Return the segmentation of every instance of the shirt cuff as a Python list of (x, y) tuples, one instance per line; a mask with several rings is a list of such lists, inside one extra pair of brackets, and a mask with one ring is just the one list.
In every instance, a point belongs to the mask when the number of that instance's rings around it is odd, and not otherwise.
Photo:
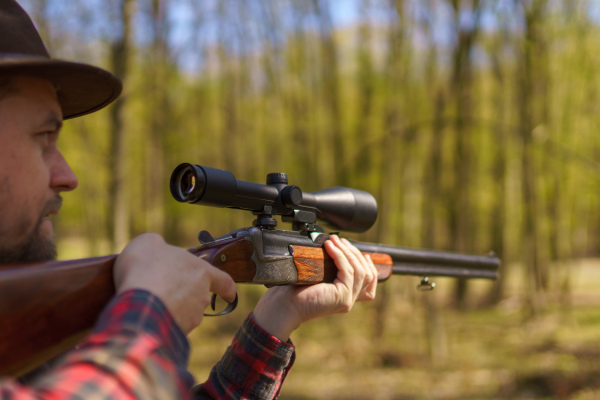
[(140, 289), (130, 289), (114, 297), (101, 314), (94, 328), (94, 332), (114, 333), (118, 332), (127, 333), (145, 333), (155, 336), (164, 345), (163, 349), (174, 362), (180, 366), (187, 366), (190, 348), (187, 338), (175, 321), (163, 302), (149, 291)]
[(290, 354), (293, 356), (295, 348), (291, 340), (284, 342), (278, 338), (272, 335), (261, 327), (255, 319), (252, 312), (251, 312), (243, 323), (238, 335), (242, 334), (246, 332), (250, 336), (260, 339), (260, 342), (266, 344), (270, 342), (276, 343), (279, 346), (283, 346), (284, 349), (287, 349), (292, 352)]
[(272, 399), (277, 397), (283, 382), (295, 360), (295, 348), (291, 342), (284, 342), (268, 333), (258, 325), (251, 312), (234, 337), (231, 345), (221, 360), (212, 370), (208, 381), (196, 389), (196, 398), (205, 398), (200, 395), (208, 394), (212, 398), (237, 398)]

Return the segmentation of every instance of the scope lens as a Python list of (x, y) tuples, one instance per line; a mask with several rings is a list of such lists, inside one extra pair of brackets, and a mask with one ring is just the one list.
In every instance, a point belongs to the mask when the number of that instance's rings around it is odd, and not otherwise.
[(196, 175), (191, 167), (187, 166), (179, 175), (177, 184), (177, 188), (179, 195), (183, 201), (188, 201), (193, 193), (196, 187)]
[(196, 182), (196, 178), (192, 172), (188, 168), (182, 175), (180, 179), (180, 190), (183, 194), (188, 195), (192, 193), (195, 188)]

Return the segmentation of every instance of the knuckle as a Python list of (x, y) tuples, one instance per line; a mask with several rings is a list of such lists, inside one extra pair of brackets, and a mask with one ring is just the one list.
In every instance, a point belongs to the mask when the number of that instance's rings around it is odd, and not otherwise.
[(197, 300), (197, 304), (201, 310), (204, 310), (210, 305), (211, 301), (211, 295), (207, 290), (207, 292), (200, 295)]
[(150, 232), (140, 234), (139, 238), (143, 240), (151, 242), (158, 243), (164, 242), (163, 238), (159, 234)]
[(332, 256), (338, 258), (345, 256), (342, 250), (334, 246), (331, 246), (330, 249), (332, 250), (329, 250), (333, 253)]
[(370, 268), (369, 273), (369, 280), (370, 282), (377, 281), (377, 271), (371, 270)]
[(368, 268), (366, 271), (367, 275), (366, 277), (369, 282), (371, 282), (376, 279), (376, 276), (375, 271), (371, 270), (373, 269)]
[(352, 303), (343, 303), (341, 307), (340, 312), (345, 314), (350, 312), (352, 308)]
[(364, 281), (367, 276), (366, 270), (358, 269), (354, 272), (355, 278), (355, 279), (360, 281)]

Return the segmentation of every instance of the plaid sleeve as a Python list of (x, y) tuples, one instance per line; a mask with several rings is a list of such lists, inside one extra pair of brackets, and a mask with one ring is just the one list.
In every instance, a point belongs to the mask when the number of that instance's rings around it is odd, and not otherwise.
[(195, 400), (204, 399), (273, 399), (278, 396), (283, 382), (293, 364), (295, 357), (295, 350), (291, 342), (285, 343), (274, 337), (262, 329), (254, 320), (251, 313), (236, 334), (231, 344), (221, 360), (212, 370), (208, 380), (204, 383), (194, 388), (193, 392)]
[(93, 332), (50, 373), (42, 375), (29, 386), (19, 385), (16, 381), (6, 379), (0, 383), (0, 399), (130, 399), (134, 398), (153, 399), (186, 399), (190, 397), (189, 389), (193, 384), (193, 379), (186, 369), (189, 352), (189, 343), (162, 302), (149, 292), (141, 290), (130, 290), (116, 297), (105, 309), (99, 319)]

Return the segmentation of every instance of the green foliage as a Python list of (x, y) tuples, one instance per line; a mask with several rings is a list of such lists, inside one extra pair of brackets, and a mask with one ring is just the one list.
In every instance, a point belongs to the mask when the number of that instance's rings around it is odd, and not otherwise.
[[(168, 191), (169, 172), (182, 161), (232, 170), (238, 179), (263, 182), (267, 172), (286, 171), (291, 181), (308, 192), (339, 184), (370, 191), (379, 199), (380, 219), (374, 230), (359, 237), (368, 240), (480, 253), (495, 249), (505, 261), (523, 261), (529, 267), (530, 293), (543, 292), (549, 283), (564, 287), (567, 274), (548, 269), (549, 261), (593, 254), (598, 246), (598, 164), (594, 160), (598, 151), (598, 58), (596, 50), (600, 28), (588, 12), (587, 1), (568, 6), (537, 0), (524, 7), (496, 7), (485, 2), (359, 2), (361, 14), (353, 25), (332, 24), (336, 3), (321, 0), (301, 7), (291, 2), (256, 3), (233, 12), (226, 7), (194, 7), (184, 2), (139, 2), (131, 27), (150, 36), (133, 35), (124, 95), (124, 168), (127, 237), (152, 230), (183, 246), (193, 246), (195, 232), (205, 228), (218, 235), (251, 222), (252, 217), (240, 212), (206, 209), (174, 203)], [(66, 123), (62, 149), (80, 178), (80, 189), (68, 195), (60, 220), (61, 256), (102, 254), (112, 247), (111, 184), (117, 173), (110, 164), (108, 111)], [(77, 29), (86, 30), (71, 20), (69, 36), (42, 13), (34, 13), (57, 58), (81, 48), (80, 54), (96, 63), (98, 54), (109, 54), (111, 45), (120, 35), (97, 28), (94, 41), (79, 42)], [(169, 18), (182, 11), (210, 13), (210, 22), (199, 13), (196, 24), (186, 28), (190, 41), (175, 41), (175, 26)], [(99, 27), (104, 18), (115, 18), (115, 10), (105, 7), (97, 15)], [(437, 6), (460, 8), (462, 14), (440, 14)], [(257, 21), (268, 21), (260, 30), (252, 30)], [(86, 56), (90, 46), (103, 50)], [(201, 55), (191, 62), (190, 53)]]

